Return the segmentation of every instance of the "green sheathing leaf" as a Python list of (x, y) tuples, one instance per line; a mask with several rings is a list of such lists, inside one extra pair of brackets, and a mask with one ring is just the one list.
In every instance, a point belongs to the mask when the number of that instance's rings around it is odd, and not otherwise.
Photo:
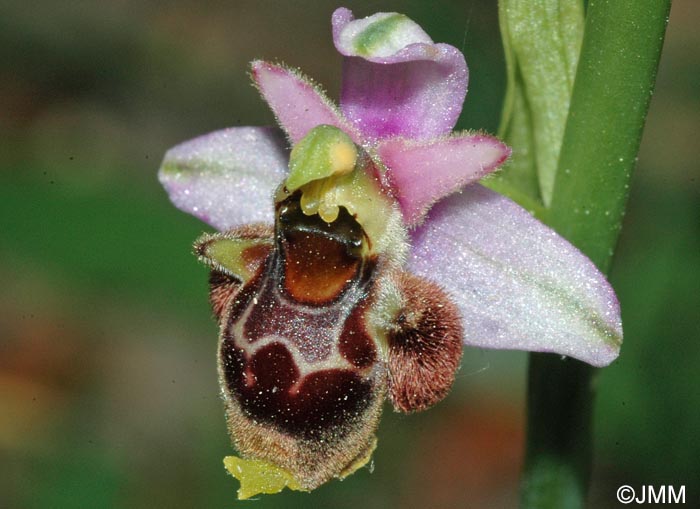
[(516, 77), (509, 80), (504, 116), (508, 114), (510, 122), (502, 122), (499, 137), (507, 141), (513, 150), (512, 155), (506, 167), (481, 181), (484, 185), (512, 199), (527, 209), (537, 217), (543, 220), (544, 208), (541, 198), (533, 149), (534, 143), (531, 118), (522, 85), (522, 77), (517, 69)]
[(581, 0), (502, 0), (499, 5), (499, 15), (507, 66), (508, 81), (500, 134), (513, 149), (512, 162), (496, 180), (493, 187), (519, 201), (518, 194), (507, 190), (511, 188), (547, 206), (551, 203), (560, 149), (567, 117), (579, 51), (583, 35), (584, 12)]
[(488, 187), (512, 199), (533, 212), (533, 208), (541, 207), (542, 202), (539, 189), (539, 184), (533, 150), (534, 144), (531, 115), (524, 93), (523, 79), (517, 65), (510, 41), (509, 29), (502, 2), (499, 20), (506, 63), (506, 72), (507, 82), (501, 121), (498, 135), (510, 145), (513, 151), (507, 165), (501, 170), (484, 179), (482, 183)]

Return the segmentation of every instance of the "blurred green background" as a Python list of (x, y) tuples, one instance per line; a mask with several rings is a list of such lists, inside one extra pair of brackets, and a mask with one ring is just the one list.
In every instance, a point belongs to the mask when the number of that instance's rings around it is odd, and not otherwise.
[[(454, 392), (441, 404), (424, 414), (403, 417), (386, 408), (371, 474), (366, 468), (344, 482), (331, 482), (311, 495), (287, 492), (252, 502), (235, 502), (237, 483), (224, 472), (221, 459), (231, 452), (216, 380), (216, 331), (207, 303), (207, 272), (190, 253), (190, 244), (206, 226), (173, 208), (155, 178), (164, 150), (190, 137), (227, 126), (272, 124), (272, 117), (247, 80), (247, 63), (254, 58), (279, 60), (301, 68), (338, 97), (340, 60), (332, 45), (329, 20), (336, 1), (88, 1), (9, 1), (0, 6), (0, 431), (0, 508), (74, 508), (229, 507), (251, 503), (260, 508), (515, 507), (523, 445), (525, 353), (467, 350)], [(614, 492), (620, 484), (685, 484), (689, 504), (700, 501), (700, 198), (697, 140), (700, 115), (699, 4), (693, 0), (676, 0), (612, 278), (622, 304), (626, 340), (619, 360), (599, 374), (596, 408), (596, 456), (591, 507), (618, 507)], [(343, 2), (361, 17), (380, 10), (405, 12), (437, 40), (463, 49), (470, 67), (470, 89), (459, 127), (497, 130), (505, 77), (494, 1), (352, 1)]]

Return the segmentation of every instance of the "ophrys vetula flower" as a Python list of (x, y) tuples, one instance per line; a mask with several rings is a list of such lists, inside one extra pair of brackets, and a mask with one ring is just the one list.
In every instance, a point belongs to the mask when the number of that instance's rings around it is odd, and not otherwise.
[(375, 431), (385, 396), (399, 412), (421, 411), (443, 398), (452, 384), (464, 343), (473, 346), (555, 352), (601, 366), (615, 359), (621, 342), (619, 308), (612, 289), (587, 258), (513, 202), (474, 183), (507, 160), (509, 148), (489, 135), (467, 132), (451, 134), (466, 93), (467, 71), (463, 56), (450, 45), (435, 44), (421, 28), (403, 15), (382, 13), (357, 21), (347, 9), (338, 9), (333, 16), (334, 44), (345, 57), (340, 111), (306, 77), (281, 66), (259, 61), (252, 63), (254, 81), (275, 114), (292, 149), (290, 154), (283, 136), (274, 129), (242, 127), (216, 132), (177, 146), (167, 153), (159, 175), (175, 205), (216, 227), (221, 233), (204, 235), (195, 245), (199, 257), (211, 267), (211, 302), (220, 327), (219, 372), (231, 436), (243, 459), (228, 456), (226, 466), (241, 482), (240, 498), (289, 488), (311, 490), (332, 478), (346, 476), (367, 462), (376, 444)]

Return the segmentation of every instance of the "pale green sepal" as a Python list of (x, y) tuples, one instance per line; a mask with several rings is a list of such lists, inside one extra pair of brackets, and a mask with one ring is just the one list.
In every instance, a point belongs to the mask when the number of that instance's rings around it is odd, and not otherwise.
[(358, 154), (357, 149), (350, 137), (338, 128), (328, 125), (320, 125), (310, 130), (293, 148), (290, 155), (289, 170), (289, 175), (285, 183), (286, 188), (291, 192), (312, 181), (349, 173), (354, 169)]
[[(512, 185), (548, 206), (551, 201), (560, 151), (583, 33), (584, 12), (581, 0), (500, 0), (499, 15), (507, 66), (508, 82), (500, 133), (513, 148), (512, 165), (503, 172), (502, 179), (509, 180)], [(539, 196), (535, 195), (533, 182), (537, 177)]]

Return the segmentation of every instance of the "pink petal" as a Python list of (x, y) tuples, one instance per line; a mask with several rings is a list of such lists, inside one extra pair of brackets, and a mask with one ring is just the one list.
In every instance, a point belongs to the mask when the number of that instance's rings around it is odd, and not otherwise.
[(167, 152), (159, 171), (159, 180), (165, 188), (171, 200), (178, 208), (195, 216), (220, 230), (226, 230), (239, 225), (256, 222), (272, 223), (274, 219), (273, 193), (286, 176), (288, 155), (283, 135), (279, 130), (267, 128), (239, 127), (216, 131), (178, 145)]
[[(433, 137), (448, 133), (454, 126), (460, 114), (467, 90), (468, 72), (463, 55), (455, 48), (446, 44), (435, 44), (414, 22), (400, 24), (396, 34), (390, 35), (390, 43), (384, 44), (369, 53), (358, 48), (357, 44), (363, 27), (367, 24), (367, 20), (355, 20), (349, 10), (342, 8), (335, 11), (332, 22), (335, 47), (345, 56), (343, 68), (343, 81), (340, 104), (344, 115), (368, 138), (382, 138), (397, 136), (420, 139)], [(385, 12), (370, 17), (387, 16)]]
[(299, 73), (274, 64), (262, 61), (254, 61), (252, 65), (253, 79), (262, 95), (269, 105), (276, 117), (280, 125), (286, 132), (293, 145), (304, 137), (311, 128), (323, 124), (331, 125), (340, 128), (353, 138), (357, 143), (361, 141), (360, 137), (321, 90), (316, 87), (310, 80)]
[(565, 240), (510, 200), (479, 185), (473, 185), (439, 203), (431, 210), (425, 223), (412, 234), (413, 246), (409, 264), (412, 271), (441, 285), (451, 294), (463, 315), (466, 343), (478, 347), (552, 352), (573, 357), (596, 366), (605, 366), (617, 357), (622, 340), (622, 333), (619, 304), (612, 288), (591, 261)]
[(509, 157), (510, 149), (496, 138), (479, 134), (463, 134), (419, 143), (399, 138), (382, 141), (377, 148), (378, 155), (387, 168), (386, 177), (400, 206), (408, 227), (418, 225), (430, 207), (440, 199), (481, 178), (501, 165)]

